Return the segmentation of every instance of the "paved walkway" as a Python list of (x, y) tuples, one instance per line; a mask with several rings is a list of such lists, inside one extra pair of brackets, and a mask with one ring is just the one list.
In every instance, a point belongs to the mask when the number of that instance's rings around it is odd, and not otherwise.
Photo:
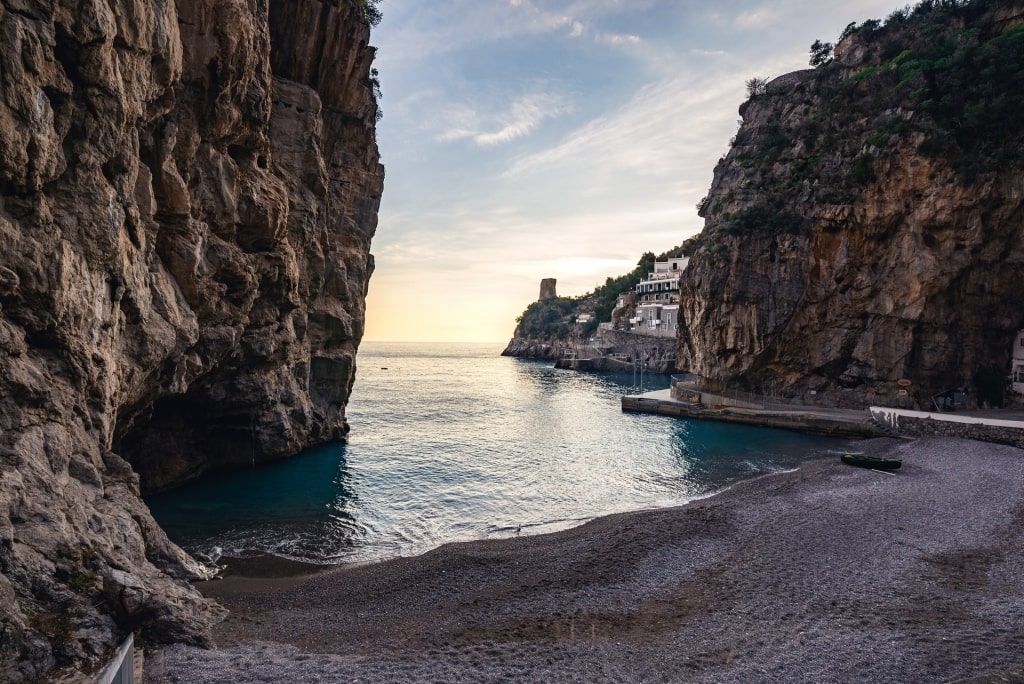
[[(666, 389), (635, 395), (623, 396), (622, 409), (627, 411), (758, 425), (791, 429), (818, 434), (841, 436), (868, 437), (889, 434), (884, 426), (873, 423), (870, 414), (865, 410), (838, 409), (822, 407), (799, 406), (785, 407), (778, 405), (768, 408), (756, 408), (718, 404), (712, 400), (717, 396), (704, 392), (701, 397), (714, 405), (712, 409), (705, 405), (679, 401), (671, 396), (671, 390)], [(729, 400), (722, 397), (723, 404)]]
[[(740, 398), (700, 391), (694, 386), (687, 388), (693, 392), (700, 392), (701, 403), (681, 401), (673, 397), (670, 388), (622, 397), (622, 409), (629, 411), (788, 428), (821, 434), (857, 436), (900, 436), (901, 431), (889, 414), (934, 422), (937, 430), (924, 430), (929, 434), (946, 434), (949, 429), (938, 427), (945, 423), (982, 425), (1024, 430), (1024, 411), (1017, 409), (983, 409), (942, 412), (918, 412), (887, 407), (870, 407), (863, 409), (850, 409), (771, 403), (771, 398), (766, 397), (763, 407), (750, 406), (757, 403), (754, 396)], [(1020, 439), (1009, 440), (1005, 436), (997, 437), (967, 435), (972, 438), (1018, 445)], [(733, 403), (748, 404), (739, 407)]]

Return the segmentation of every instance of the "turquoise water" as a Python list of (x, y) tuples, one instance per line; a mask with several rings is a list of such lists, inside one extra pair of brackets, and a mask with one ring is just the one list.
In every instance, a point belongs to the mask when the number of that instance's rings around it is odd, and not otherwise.
[[(680, 504), (760, 473), (795, 468), (806, 456), (837, 448), (842, 442), (787, 431), (620, 412), (620, 396), (639, 389), (635, 375), (586, 374), (552, 369), (551, 364), (500, 357), (498, 345), (365, 343), (359, 351), (356, 386), (347, 412), (352, 429), (348, 443), (314, 449), (287, 461), (209, 480), (147, 499), (154, 515), (172, 539), (191, 550), (222, 549), (228, 556), (262, 552), (317, 562), (356, 562), (420, 553), (445, 542), (555, 531), (603, 514)], [(667, 377), (643, 375), (643, 390), (666, 388)]]

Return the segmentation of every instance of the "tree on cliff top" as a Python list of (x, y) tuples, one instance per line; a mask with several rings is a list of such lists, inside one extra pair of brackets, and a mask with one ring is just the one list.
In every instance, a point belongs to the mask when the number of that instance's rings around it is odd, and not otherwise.
[(767, 94), (768, 79), (760, 77), (752, 77), (746, 81), (746, 90), (748, 100), (757, 97), (762, 96)]
[(381, 0), (352, 0), (355, 5), (362, 15), (362, 18), (372, 27), (378, 25), (383, 17), (379, 7)]
[(810, 66), (817, 67), (828, 63), (832, 61), (834, 48), (833, 44), (825, 42), (816, 39), (810, 48)]

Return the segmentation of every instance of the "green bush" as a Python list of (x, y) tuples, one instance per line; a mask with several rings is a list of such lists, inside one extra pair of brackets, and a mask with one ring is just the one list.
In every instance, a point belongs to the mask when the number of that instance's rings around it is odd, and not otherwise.
[(517, 331), (518, 336), (528, 338), (563, 339), (569, 335), (569, 325), (575, 312), (575, 300), (560, 296), (531, 303), (524, 312), (517, 320), (518, 324)]
[(382, 14), (379, 8), (381, 0), (352, 0), (355, 5), (360, 12), (362, 17), (371, 27), (379, 24), (382, 18)]

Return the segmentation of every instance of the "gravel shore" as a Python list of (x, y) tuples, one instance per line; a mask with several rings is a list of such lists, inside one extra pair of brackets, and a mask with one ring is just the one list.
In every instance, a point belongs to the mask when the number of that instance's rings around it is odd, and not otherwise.
[(794, 472), (763, 477), (682, 507), (615, 515), (551, 535), (448, 545), (419, 557), (298, 575), (295, 567), (238, 567), (230, 578), (199, 585), (232, 612), (216, 633), (217, 651), (170, 646), (150, 671), (166, 682), (512, 681), (597, 682), (936, 682), (981, 677), (980, 681), (1024, 681), (1024, 450), (950, 438), (912, 441), (874, 440), (863, 444), (870, 452), (902, 457), (904, 466), (895, 475), (845, 466), (834, 456), (813, 459)]

